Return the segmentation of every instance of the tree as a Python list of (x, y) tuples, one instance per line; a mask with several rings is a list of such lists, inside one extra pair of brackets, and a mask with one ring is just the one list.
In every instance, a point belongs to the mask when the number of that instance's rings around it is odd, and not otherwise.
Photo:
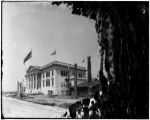
[[(91, 58), (92, 57), (88, 56), (87, 61), (87, 68), (88, 80), (88, 84), (90, 84), (92, 82), (91, 71)], [(87, 87), (89, 87), (88, 90), (88, 94), (90, 97), (91, 93), (91, 90), (90, 85)]]
[(111, 97), (112, 106), (114, 106), (112, 111), (111, 107), (110, 109), (113, 114), (112, 118), (148, 118), (149, 114), (149, 76), (148, 70), (149, 62), (149, 43), (149, 3), (147, 2), (93, 2), (95, 1), (83, 2), (85, 1), (79, 2), (70, 1), (66, 2), (53, 2), (52, 4), (60, 5), (62, 3), (68, 6), (72, 6), (72, 14), (81, 15), (91, 19), (95, 20), (95, 26), (98, 37), (98, 43), (100, 48), (101, 62), (100, 72), (104, 72), (105, 68), (107, 75), (107, 80), (111, 83), (108, 87), (109, 91), (108, 93)]

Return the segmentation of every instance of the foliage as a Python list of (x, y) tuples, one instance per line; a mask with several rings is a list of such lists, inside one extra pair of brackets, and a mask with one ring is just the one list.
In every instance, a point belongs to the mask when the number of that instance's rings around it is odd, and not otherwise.
[[(87, 75), (88, 79), (88, 84), (90, 84), (92, 80), (91, 71), (91, 58), (92, 57), (88, 56), (87, 61), (88, 61), (87, 64), (87, 73), (88, 77)], [(88, 88), (88, 95), (91, 96), (91, 88)]]
[(149, 77), (148, 79), (149, 74), (148, 72), (149, 60), (148, 56), (149, 56), (149, 22), (149, 3), (147, 2), (103, 2), (90, 1), (88, 2), (82, 1), (80, 2), (70, 1), (67, 2), (54, 2), (51, 4), (56, 5), (65, 4), (68, 6), (72, 6), (72, 14), (81, 15), (91, 19), (95, 20), (95, 26), (98, 37), (98, 42), (100, 49), (100, 58), (101, 56), (100, 63), (101, 63), (100, 68), (100, 73), (104, 73), (104, 69), (107, 74), (106, 78), (109, 83), (111, 83), (107, 85), (107, 90), (104, 90), (104, 94), (110, 97), (109, 102), (107, 102), (106, 107), (108, 110), (107, 115), (103, 118), (148, 118), (149, 110), (148, 105), (149, 107)]
[(91, 80), (91, 57), (89, 55), (88, 59), (87, 68), (88, 66), (87, 70), (88, 68), (88, 81), (90, 84)]

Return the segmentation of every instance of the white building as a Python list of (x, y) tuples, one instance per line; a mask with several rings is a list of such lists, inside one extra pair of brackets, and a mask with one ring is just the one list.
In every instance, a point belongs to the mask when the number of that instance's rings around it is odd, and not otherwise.
[[(48, 64), (42, 67), (36, 66), (29, 66), (29, 67), (26, 73), (25, 78), (26, 79), (25, 84), (25, 92), (28, 93), (40, 93), (56, 95), (60, 94), (64, 94), (66, 89), (65, 85), (66, 85), (65, 79), (68, 77), (68, 70), (69, 72), (69, 77), (74, 76), (74, 65), (61, 62), (55, 61), (53, 62)], [(84, 67), (78, 66), (77, 67), (77, 72), (78, 78), (85, 78), (86, 76), (86, 69)]]

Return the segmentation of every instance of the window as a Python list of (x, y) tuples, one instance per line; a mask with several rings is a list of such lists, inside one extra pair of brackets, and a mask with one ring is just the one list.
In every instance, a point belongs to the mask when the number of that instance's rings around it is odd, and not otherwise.
[(52, 87), (54, 84), (54, 78), (50, 79), (52, 80)]
[(46, 77), (50, 77), (50, 72), (46, 72)]
[(66, 71), (61, 71), (61, 76), (68, 76), (68, 72)]
[(61, 71), (61, 76), (63, 76), (63, 71)]
[(82, 78), (82, 74), (79, 73), (78, 76), (80, 78)]
[(53, 69), (52, 71), (52, 77), (53, 75)]
[(46, 82), (46, 86), (50, 86), (50, 79), (47, 79)]

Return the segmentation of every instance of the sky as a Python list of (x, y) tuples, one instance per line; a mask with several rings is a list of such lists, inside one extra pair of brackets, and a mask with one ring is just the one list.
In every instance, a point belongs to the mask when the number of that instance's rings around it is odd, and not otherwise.
[[(3, 69), (2, 67), (3, 74), (2, 83), (2, 87), (4, 91), (10, 91), (17, 90), (17, 81), (24, 79), (25, 71), (30, 65), (43, 66), (55, 60), (55, 57), (50, 54), (56, 50), (56, 60), (62, 62), (73, 64), (77, 63), (79, 66), (87, 67), (87, 56), (91, 56), (92, 73), (92, 77), (96, 77), (99, 69), (98, 54), (98, 46), (97, 39), (98, 41), (97, 34), (95, 28), (95, 21), (81, 16), (71, 14), (71, 9), (67, 8), (62, 5), (58, 7), (59, 6), (53, 6), (48, 2), (3, 2), (2, 7), (2, 43), (3, 57), (2, 55), (3, 63)], [(32, 58), (25, 63), (25, 65), (22, 63), (25, 57), (32, 49)], [(85, 63), (81, 63), (83, 59), (85, 59)]]

